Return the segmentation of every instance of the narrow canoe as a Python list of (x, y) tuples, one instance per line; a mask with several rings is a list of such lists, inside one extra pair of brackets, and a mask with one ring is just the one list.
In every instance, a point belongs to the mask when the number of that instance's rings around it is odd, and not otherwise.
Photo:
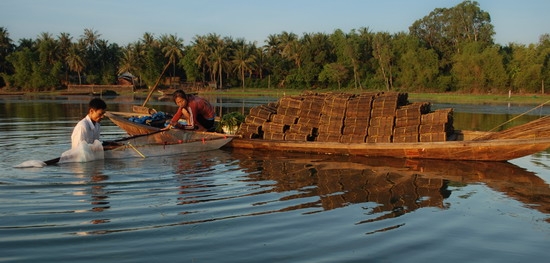
[[(174, 155), (207, 151), (218, 149), (230, 142), (233, 138), (228, 136), (212, 134), (191, 132), (182, 132), (169, 130), (146, 136), (139, 137), (121, 141), (122, 146), (112, 148), (105, 151), (105, 159), (114, 159), (140, 157), (142, 158), (156, 156)], [(176, 137), (177, 141), (165, 141), (166, 137), (172, 140)]]
[[(184, 130), (174, 129), (163, 131), (159, 128), (130, 121), (124, 113), (107, 112), (106, 115), (111, 121), (131, 135), (131, 139), (123, 140), (117, 140), (123, 145), (105, 151), (105, 159), (120, 158), (157, 156), (199, 152), (218, 149), (230, 142), (235, 136), (211, 132), (190, 131)], [(131, 114), (135, 116), (135, 112)]]

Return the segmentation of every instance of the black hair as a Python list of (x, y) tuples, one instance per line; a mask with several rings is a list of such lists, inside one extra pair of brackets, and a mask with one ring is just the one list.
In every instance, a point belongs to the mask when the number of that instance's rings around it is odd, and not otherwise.
[(183, 99), (187, 100), (187, 96), (185, 92), (182, 90), (177, 90), (172, 94), (174, 102), (178, 97)]
[(89, 108), (92, 109), (96, 109), (94, 110), (100, 109), (104, 109), (104, 111), (107, 107), (106, 103), (101, 99), (99, 98), (93, 98), (89, 103)]

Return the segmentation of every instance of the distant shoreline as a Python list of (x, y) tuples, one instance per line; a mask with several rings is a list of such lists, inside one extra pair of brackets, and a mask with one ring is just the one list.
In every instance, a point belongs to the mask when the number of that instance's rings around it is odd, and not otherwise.
[[(433, 103), (476, 104), (501, 104), (530, 105), (536, 105), (550, 103), (550, 95), (546, 94), (512, 94), (508, 98), (508, 94), (475, 94), (453, 93), (415, 93), (407, 92), (409, 96), (409, 100), (418, 101), (427, 101)], [(259, 89), (247, 89), (243, 90), (234, 88), (236, 89), (199, 92), (200, 94), (251, 97), (270, 96), (281, 97), (287, 95), (298, 95), (306, 90)], [(82, 94), (81, 92), (71, 93), (65, 90), (32, 92), (18, 91), (6, 91), (0, 90), (0, 97), (7, 96), (21, 96), (37, 94), (44, 95), (68, 96), (75, 95), (88, 95), (92, 96), (92, 94)], [(147, 96), (148, 90), (139, 90), (132, 93), (124, 92), (120, 93), (119, 96), (127, 96), (132, 95)], [(325, 92), (339, 92), (360, 93), (356, 90), (310, 90), (310, 91), (322, 93)], [(366, 89), (364, 92), (373, 92)], [(154, 95), (161, 96), (158, 92)]]

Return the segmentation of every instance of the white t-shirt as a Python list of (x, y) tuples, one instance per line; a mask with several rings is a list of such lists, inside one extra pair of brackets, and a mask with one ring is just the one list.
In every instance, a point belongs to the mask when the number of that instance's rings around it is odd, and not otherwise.
[(71, 138), (72, 144), (71, 149), (76, 149), (80, 141), (85, 141), (89, 144), (93, 144), (95, 140), (99, 140), (100, 132), (100, 123), (93, 123), (88, 115), (78, 122), (74, 128)]

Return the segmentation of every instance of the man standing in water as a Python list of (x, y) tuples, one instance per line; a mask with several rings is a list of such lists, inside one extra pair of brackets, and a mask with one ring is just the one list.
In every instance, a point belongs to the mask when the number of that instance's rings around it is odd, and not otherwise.
[(77, 148), (80, 142), (83, 141), (89, 144), (93, 144), (95, 140), (99, 140), (100, 134), (100, 122), (103, 118), (106, 111), (107, 105), (102, 99), (98, 98), (93, 98), (89, 103), (88, 114), (81, 120), (77, 123), (73, 130), (71, 138), (72, 144), (72, 149)]

